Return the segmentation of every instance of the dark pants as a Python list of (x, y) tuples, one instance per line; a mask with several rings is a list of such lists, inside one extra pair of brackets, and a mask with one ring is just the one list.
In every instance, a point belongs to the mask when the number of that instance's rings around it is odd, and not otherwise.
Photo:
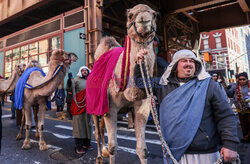
[(15, 118), (15, 115), (16, 109), (14, 105), (14, 101), (12, 101), (11, 110), (12, 114), (12, 118)]
[(243, 114), (239, 113), (239, 118), (240, 122), (243, 135), (244, 139), (246, 139), (246, 140), (250, 141), (250, 114)]
[(74, 138), (76, 148), (79, 149), (83, 148), (83, 146), (87, 146), (86, 147), (90, 146), (90, 139), (86, 138), (82, 139), (83, 138)]
[(70, 108), (71, 107), (71, 103), (67, 103), (67, 111), (70, 119), (72, 119), (72, 116)]
[(59, 105), (61, 106), (57, 106), (57, 112), (62, 112), (63, 110), (63, 105)]

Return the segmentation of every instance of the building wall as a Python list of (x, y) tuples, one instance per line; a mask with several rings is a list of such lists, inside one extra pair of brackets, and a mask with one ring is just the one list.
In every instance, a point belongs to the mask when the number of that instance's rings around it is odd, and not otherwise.
[(4, 65), (4, 53), (2, 52), (0, 52), (0, 70), (0, 74), (3, 78), (3, 67), (1, 67), (2, 66)]
[(70, 68), (70, 72), (72, 72), (73, 77), (76, 77), (76, 73), (77, 74), (80, 67), (85, 65), (86, 64), (85, 51), (85, 41), (84, 39), (80, 39), (79, 35), (85, 33), (85, 27), (81, 28), (64, 33), (64, 50), (67, 52), (74, 52), (79, 58), (77, 62), (72, 64)]
[(48, 20), (44, 21), (32, 26), (0, 39), (0, 41), (4, 41), (4, 48), (0, 50), (3, 51), (4, 55), (3, 64), (0, 65), (0, 74), (2, 70), (5, 77), (9, 77), (11, 73), (15, 68), (15, 64), (19, 63), (23, 63), (27, 64), (30, 60), (38, 60), (41, 64), (45, 73), (49, 72), (48, 71), (48, 65), (50, 56), (55, 49), (61, 49), (66, 48), (66, 51), (71, 51), (76, 53), (79, 57), (78, 64), (72, 67), (74, 73), (77, 68), (73, 68), (85, 64), (85, 48), (84, 41), (79, 39), (79, 32), (84, 33), (84, 28), (83, 11), (82, 7), (70, 11), (62, 14)]

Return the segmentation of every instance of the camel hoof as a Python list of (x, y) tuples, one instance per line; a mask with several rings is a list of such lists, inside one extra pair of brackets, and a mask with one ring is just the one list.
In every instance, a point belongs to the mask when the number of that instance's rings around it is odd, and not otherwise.
[(102, 150), (102, 157), (106, 158), (107, 157), (109, 156), (109, 152), (107, 148), (105, 147), (103, 147)]
[(39, 144), (39, 147), (41, 151), (47, 150), (49, 147), (45, 144), (47, 143), (43, 142)]
[(30, 143), (28, 142), (30, 141), (24, 141), (23, 146), (22, 144), (22, 149), (25, 150), (32, 148), (31, 147)]
[(131, 126), (131, 128), (129, 125), (128, 129), (133, 129), (135, 127)]
[(96, 160), (96, 164), (103, 164), (103, 160), (102, 157), (97, 157)]
[(22, 139), (22, 135), (20, 133), (16, 136), (16, 140), (21, 140)]

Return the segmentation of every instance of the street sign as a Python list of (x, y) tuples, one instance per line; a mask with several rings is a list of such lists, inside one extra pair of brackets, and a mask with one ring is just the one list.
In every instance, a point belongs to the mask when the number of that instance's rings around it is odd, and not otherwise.
[(79, 35), (80, 39), (84, 39), (85, 40), (86, 39), (86, 35), (83, 33), (79, 33)]

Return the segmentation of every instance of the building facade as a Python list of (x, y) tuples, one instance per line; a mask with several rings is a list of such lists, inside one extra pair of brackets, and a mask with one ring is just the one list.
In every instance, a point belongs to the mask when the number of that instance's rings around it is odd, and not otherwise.
[(61, 14), (54, 17), (46, 20), (14, 33), (6, 36), (0, 39), (2, 46), (0, 50), (0, 75), (5, 77), (9, 77), (11, 73), (14, 69), (17, 63), (23, 63), (27, 64), (30, 60), (36, 60), (42, 65), (44, 73), (48, 73), (48, 67), (49, 59), (54, 49), (63, 49), (67, 52), (74, 52), (79, 58), (79, 60), (71, 65), (70, 71), (75, 75), (77, 74), (79, 68), (86, 63), (85, 59), (85, 27), (84, 20), (83, 7), (79, 7), (72, 10)]
[[(207, 71), (211, 73), (220, 73), (227, 79), (231, 78), (235, 78), (235, 74), (242, 72), (247, 72), (249, 75), (249, 68), (247, 52), (247, 41), (246, 41), (249, 31), (249, 27), (248, 26), (244, 27), (241, 27), (225, 29), (217, 30), (205, 33), (201, 33), (201, 42), (199, 52), (199, 54), (205, 66)], [(212, 60), (208, 61), (205, 61), (205, 56), (203, 56), (207, 54), (211, 55)]]

